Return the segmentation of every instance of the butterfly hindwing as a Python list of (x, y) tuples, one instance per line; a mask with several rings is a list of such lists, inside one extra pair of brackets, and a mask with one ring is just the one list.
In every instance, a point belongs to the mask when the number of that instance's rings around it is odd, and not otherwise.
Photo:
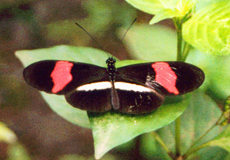
[(151, 91), (140, 92), (134, 91), (128, 91), (117, 89), (118, 97), (119, 95), (120, 103), (119, 112), (133, 114), (139, 114), (148, 113), (162, 105), (164, 101), (164, 96), (158, 94), (158, 93)]
[(67, 94), (65, 97), (68, 103), (80, 109), (85, 110), (92, 112), (103, 112), (111, 110), (112, 106), (111, 105), (111, 98), (110, 89), (103, 89), (99, 90), (86, 91), (82, 90), (76, 90)]

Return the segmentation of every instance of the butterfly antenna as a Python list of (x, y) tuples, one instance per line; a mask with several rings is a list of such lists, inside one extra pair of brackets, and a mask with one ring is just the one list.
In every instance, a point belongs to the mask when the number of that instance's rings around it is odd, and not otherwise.
[[(121, 39), (121, 44), (123, 42), (124, 38), (125, 37), (127, 33), (135, 22), (136, 22), (137, 18), (135, 18), (128, 28), (125, 32)], [(115, 54), (116, 52), (118, 48), (119, 47), (117, 47), (114, 52)]]
[(99, 46), (101, 50), (105, 50), (103, 48), (97, 40), (86, 30), (79, 24), (76, 22), (74, 23), (83, 30), (86, 34), (90, 36), (93, 41)]

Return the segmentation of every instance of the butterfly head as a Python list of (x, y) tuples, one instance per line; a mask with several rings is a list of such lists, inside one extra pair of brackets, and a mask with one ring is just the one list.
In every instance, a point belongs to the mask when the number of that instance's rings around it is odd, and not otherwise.
[(109, 74), (112, 78), (113, 79), (117, 70), (115, 67), (116, 60), (112, 57), (110, 57), (106, 60), (107, 66), (107, 70)]
[(115, 68), (115, 65), (116, 61), (113, 57), (109, 57), (106, 61), (108, 68)]

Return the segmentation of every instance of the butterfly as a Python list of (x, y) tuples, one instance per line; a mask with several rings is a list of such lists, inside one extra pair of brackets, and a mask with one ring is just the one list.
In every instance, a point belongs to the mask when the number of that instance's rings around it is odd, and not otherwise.
[(118, 68), (115, 67), (116, 60), (112, 57), (109, 57), (106, 62), (107, 68), (100, 67), (95, 65), (85, 63), (57, 60), (47, 60), (34, 63), (24, 69), (23, 74), (25, 81), (31, 86), (41, 91), (44, 91), (52, 94), (65, 95), (66, 101), (74, 107), (91, 112), (104, 112), (112, 110), (128, 114), (142, 114), (151, 112), (163, 104), (165, 96), (176, 96), (190, 92), (198, 88), (203, 83), (205, 76), (203, 71), (199, 68), (191, 64), (176, 61), (162, 62), (153, 62), (130, 65)]

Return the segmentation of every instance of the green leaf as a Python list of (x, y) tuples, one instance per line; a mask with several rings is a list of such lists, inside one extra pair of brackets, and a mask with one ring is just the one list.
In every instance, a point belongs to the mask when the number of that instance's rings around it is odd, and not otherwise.
[(134, 7), (143, 11), (150, 14), (151, 14), (156, 16), (150, 21), (150, 24), (153, 24), (158, 22), (161, 20), (174, 17), (184, 17), (195, 4), (196, 2), (196, 0), (170, 0), (172, 1), (166, 0), (125, 0), (129, 3), (134, 6)]
[(175, 13), (170, 9), (166, 9), (168, 10), (165, 10), (156, 14), (150, 21), (149, 24), (151, 25), (161, 21), (162, 20), (171, 18), (175, 17)]
[(217, 56), (213, 55), (205, 54), (197, 50), (192, 50), (189, 55), (187, 59), (188, 62), (200, 67), (204, 72), (205, 74), (205, 81), (201, 88), (209, 92), (209, 93), (213, 98), (221, 100), (225, 100), (228, 95), (229, 97), (230, 85), (229, 81), (230, 77), (230, 56)]
[(230, 158), (230, 153), (228, 152), (227, 156), (222, 160), (229, 160)]
[[(221, 115), (221, 111), (218, 107), (217, 105), (210, 97), (198, 92), (194, 92), (191, 97), (190, 102), (184, 113), (182, 114), (181, 119), (181, 150), (183, 154), (191, 145), (195, 141), (211, 127)], [(164, 141), (168, 144), (172, 144), (172, 138), (173, 140), (174, 134), (174, 126), (173, 124), (167, 127), (169, 127), (170, 128), (165, 127), (157, 132), (162, 136)], [(219, 132), (218, 127), (210, 133), (203, 141), (207, 141), (207, 139), (210, 139), (216, 136)], [(167, 147), (175, 151), (174, 146), (175, 145), (172, 145)], [(171, 143), (167, 143), (167, 142), (171, 142)]]
[(7, 127), (3, 122), (0, 122), (0, 142), (11, 143), (13, 143), (17, 141), (17, 137), (14, 132)]
[(173, 121), (179, 116), (180, 116), (185, 109), (188, 104), (189, 99), (189, 95), (186, 96), (178, 97), (171, 103), (166, 103), (152, 113), (144, 115), (130, 115), (118, 113), (110, 112), (102, 114), (89, 113), (90, 122), (93, 130), (94, 144), (95, 150), (95, 154), (96, 160), (100, 158), (107, 152), (111, 149), (130, 140), (139, 135), (144, 133), (153, 131), (167, 125)]
[(80, 126), (89, 128), (90, 126), (87, 114), (86, 115), (86, 111), (85, 111), (75, 108), (66, 102), (65, 97), (63, 96), (58, 95), (48, 94), (44, 92), (40, 92), (42, 96), (48, 104), (53, 111), (54, 111), (59, 115), (68, 121), (72, 123)]
[[(18, 51), (16, 52), (16, 56), (20, 59), (24, 66), (27, 66), (37, 61), (52, 59), (57, 60), (65, 60), (82, 62), (94, 64), (101, 66), (105, 66), (105, 61), (108, 57), (108, 55), (103, 51), (92, 48), (82, 47), (75, 47), (71, 46), (61, 45), (62, 46), (57, 46), (50, 48), (31, 50), (26, 50)], [(65, 101), (64, 96), (60, 96), (48, 94), (41, 92), (43, 97), (53, 110), (54, 111), (61, 116), (67, 120), (75, 124), (85, 127), (90, 127), (88, 117), (85, 111), (75, 108), (70, 105)]]
[(216, 98), (221, 99), (225, 99), (228, 95), (229, 97), (230, 85), (229, 81), (230, 79), (230, 56), (225, 56), (217, 57), (211, 56), (210, 59), (212, 59), (211, 63), (209, 63), (209, 70), (207, 73), (207, 74), (210, 78), (210, 80), (209, 89)]
[(218, 147), (206, 147), (208, 148), (204, 148), (200, 150), (195, 154), (191, 155), (188, 159), (189, 160), (199, 159), (200, 160), (229, 160), (228, 156), (228, 152)]
[[(195, 91), (197, 92), (193, 92), (189, 101), (189, 105), (181, 116), (181, 142), (180, 147), (182, 154), (186, 152), (192, 144), (212, 126), (217, 120), (221, 116), (221, 111), (218, 107), (216, 103), (208, 96), (199, 91)], [(175, 153), (175, 124), (174, 122), (169, 125), (158, 130), (157, 131), (158, 135), (159, 135), (170, 150)], [(160, 145), (158, 144), (152, 144), (152, 140), (148, 139), (144, 143), (142, 142), (143, 145), (151, 147), (150, 149), (146, 148), (144, 155), (151, 155), (150, 159), (166, 159), (167, 157), (166, 152), (159, 149)], [(220, 127), (215, 127), (199, 144), (211, 139), (217, 136), (221, 132), (222, 128)], [(208, 152), (206, 153), (202, 152), (202, 154), (198, 153), (193, 154), (197, 157), (201, 157), (203, 153), (204, 154), (209, 155), (212, 153)], [(150, 144), (145, 144), (149, 142)], [(154, 137), (149, 137), (152, 138)]]
[(208, 0), (202, 1), (204, 0), (201, 0), (197, 1), (197, 2), (195, 6), (195, 9), (198, 11), (204, 8), (204, 7), (208, 7), (206, 6), (211, 5), (215, 3), (222, 2), (226, 1), (226, 2), (230, 0)]
[[(169, 61), (176, 60), (176, 34), (172, 29), (164, 27), (165, 26), (156, 25), (152, 26), (146, 25), (133, 25), (124, 39), (124, 43), (126, 47), (134, 58), (149, 61)], [(125, 29), (121, 31), (118, 33), (123, 33)]]
[(230, 54), (230, 17), (230, 9), (229, 11), (230, 6), (230, 2), (228, 1), (226, 2), (222, 2), (213, 4), (206, 7), (201, 10), (193, 15), (191, 19), (184, 23), (182, 31), (183, 37), (187, 42), (196, 48), (204, 52), (216, 55), (226, 55)]
[[(214, 100), (213, 100), (208, 96), (201, 92), (195, 92), (193, 95), (189, 104), (189, 106), (181, 117), (181, 131), (182, 137), (181, 142), (182, 142), (181, 146), (182, 148), (181, 150), (183, 154), (201, 135), (202, 135), (213, 125), (214, 125), (220, 116), (222, 112)], [(198, 143), (200, 144), (209, 140), (213, 138), (221, 132), (223, 128), (218, 126), (217, 126), (203, 139)]]
[(222, 148), (228, 151), (229, 153), (230, 151), (230, 127), (228, 124), (228, 127), (220, 134), (215, 138), (212, 140), (202, 145), (201, 147), (206, 147), (217, 146)]

